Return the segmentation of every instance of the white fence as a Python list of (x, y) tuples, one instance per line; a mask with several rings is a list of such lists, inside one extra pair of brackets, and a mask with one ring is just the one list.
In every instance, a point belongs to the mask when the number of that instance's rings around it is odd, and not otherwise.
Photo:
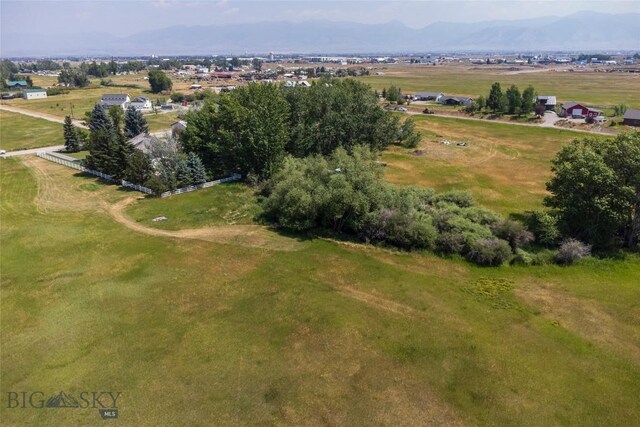
[(231, 176), (217, 180), (195, 185), (185, 187), (171, 191), (164, 192), (160, 194), (161, 198), (167, 197), (172, 195), (185, 193), (211, 187), (218, 184), (240, 180), (242, 176), (238, 174), (233, 174)]
[(110, 182), (118, 182), (110, 175), (104, 174), (104, 173), (87, 168), (78, 163), (67, 160), (50, 154), (45, 152), (37, 152), (36, 155), (44, 159), (60, 164), (97, 176)]
[[(110, 182), (118, 182), (110, 175), (84, 167), (78, 162), (66, 160), (67, 159), (45, 152), (37, 152), (36, 155), (41, 158), (97, 176)], [(233, 174), (232, 176), (213, 181), (208, 182), (161, 193), (160, 196), (162, 198), (177, 194), (180, 194), (210, 187), (222, 183), (240, 180), (242, 176), (238, 174)], [(123, 180), (119, 181), (122, 186), (129, 188), (148, 194), (155, 194), (152, 190), (146, 187)]]
[[(61, 156), (51, 153), (41, 152), (37, 152), (36, 155), (44, 159), (91, 174), (99, 177), (110, 182), (118, 182), (110, 175), (84, 167), (79, 163), (75, 161), (71, 161), (66, 159)], [(122, 180), (119, 183), (123, 186), (148, 194), (154, 194), (151, 189)]]

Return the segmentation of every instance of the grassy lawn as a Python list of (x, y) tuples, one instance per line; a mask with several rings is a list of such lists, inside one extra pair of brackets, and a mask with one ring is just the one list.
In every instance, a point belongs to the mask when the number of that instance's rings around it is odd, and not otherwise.
[(74, 153), (67, 153), (65, 152), (64, 154), (77, 159), (84, 159), (88, 156), (89, 152), (88, 150), (83, 150), (85, 151), (81, 151)]
[(169, 113), (148, 113), (144, 115), (149, 125), (150, 132), (155, 132), (170, 129), (170, 126), (179, 119), (178, 113), (173, 112)]
[[(193, 192), (176, 195), (164, 199), (156, 198), (148, 198), (139, 202), (128, 209), (127, 214), (133, 219), (146, 225), (163, 229), (174, 230), (189, 228), (196, 228), (213, 225), (251, 224), (260, 211), (253, 190), (241, 183), (228, 183)], [(160, 216), (168, 217), (166, 221), (155, 222), (151, 220)]]
[[(385, 177), (390, 182), (405, 185), (418, 185), (442, 190), (461, 189), (469, 191), (482, 205), (505, 214), (540, 208), (543, 199), (546, 194), (545, 184), (551, 176), (550, 162), (562, 145), (576, 138), (581, 138), (587, 135), (556, 129), (519, 126), (490, 122), (472, 121), (430, 116), (413, 116), (417, 127), (424, 136), (418, 149), (423, 151), (422, 155), (413, 154), (415, 149), (393, 147), (382, 154), (382, 161), (386, 162)], [(465, 142), (469, 145), (464, 147), (457, 146), (457, 142)], [(450, 141), (450, 145), (442, 145), (444, 139)]]
[(556, 95), (559, 102), (578, 101), (587, 103), (591, 106), (605, 106), (623, 103), (636, 108), (640, 108), (640, 102), (637, 95), (638, 77), (632, 73), (623, 73), (565, 72), (551, 71), (515, 74), (493, 68), (462, 66), (410, 66), (404, 65), (388, 65), (381, 76), (367, 76), (358, 78), (379, 90), (394, 85), (401, 88), (403, 92), (436, 91), (452, 95), (464, 95), (476, 98), (481, 95), (487, 97), (492, 82), (499, 81), (504, 91), (512, 84), (516, 84), (522, 91), (529, 83), (542, 95)]
[[(38, 158), (2, 160), (0, 187), (2, 293), (0, 367), (2, 391), (41, 390), (49, 394), (87, 390), (120, 390), (119, 420), (127, 425), (274, 424), (397, 425), (625, 425), (640, 418), (640, 283), (640, 256), (629, 256), (623, 260), (589, 260), (573, 266), (478, 268), (459, 260), (418, 253), (404, 253), (320, 240), (300, 241), (285, 251), (212, 241), (147, 236), (124, 227), (110, 217), (104, 207), (133, 195)], [(3, 425), (96, 425), (100, 419), (95, 409), (52, 410), (9, 409), (3, 404), (0, 410)], [(160, 202), (177, 205), (182, 212), (201, 209), (203, 202), (183, 195)], [(229, 200), (209, 194), (208, 206), (223, 205)]]
[(63, 136), (62, 125), (45, 120), (0, 110), (0, 149), (9, 151), (58, 145), (64, 144)]

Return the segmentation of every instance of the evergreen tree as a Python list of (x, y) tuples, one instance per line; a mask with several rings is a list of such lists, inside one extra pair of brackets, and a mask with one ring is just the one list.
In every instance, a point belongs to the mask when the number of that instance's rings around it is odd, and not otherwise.
[(98, 104), (97, 103), (89, 115), (88, 124), (89, 129), (93, 132), (99, 130), (105, 130), (110, 132), (113, 128), (113, 124), (110, 118), (102, 105)]
[(145, 118), (140, 111), (135, 109), (134, 107), (130, 106), (127, 110), (125, 114), (124, 123), (124, 132), (126, 137), (130, 139), (142, 133), (149, 133), (149, 128), (147, 122)]
[(80, 144), (78, 135), (75, 127), (72, 123), (71, 116), (66, 116), (64, 122), (63, 128), (64, 132), (65, 148), (67, 152), (76, 152), (80, 151)]
[(118, 132), (122, 130), (124, 119), (124, 113), (121, 107), (116, 105), (112, 105), (114, 106), (109, 107), (108, 112), (109, 117), (110, 117), (113, 124), (114, 130)]
[(187, 163), (190, 174), (190, 179), (192, 184), (199, 184), (203, 183), (207, 181), (207, 176), (205, 168), (203, 162), (197, 154), (192, 152), (188, 155)]
[(119, 169), (117, 156), (114, 155), (118, 150), (113, 133), (109, 130), (105, 129), (98, 129), (90, 133), (89, 150), (89, 154), (85, 160), (85, 165), (89, 168), (111, 175)]
[(532, 113), (535, 109), (537, 101), (537, 96), (535, 90), (532, 86), (528, 86), (523, 92), (522, 94), (521, 113), (525, 115)]
[(178, 187), (185, 187), (190, 185), (194, 182), (192, 182), (191, 172), (189, 167), (187, 157), (186, 159), (183, 154), (178, 160), (176, 166), (176, 179)]
[(488, 97), (486, 103), (488, 108), (494, 112), (503, 112), (505, 108), (504, 96), (501, 89), (500, 83), (495, 82), (492, 86)]
[(506, 96), (508, 104), (508, 114), (520, 114), (521, 110), (522, 101), (522, 97), (518, 88), (514, 85), (513, 85), (506, 90)]
[(129, 156), (127, 167), (124, 174), (124, 179), (133, 183), (141, 185), (144, 185), (151, 176), (153, 172), (152, 164), (147, 155), (145, 155), (141, 150), (134, 150), (130, 157)]

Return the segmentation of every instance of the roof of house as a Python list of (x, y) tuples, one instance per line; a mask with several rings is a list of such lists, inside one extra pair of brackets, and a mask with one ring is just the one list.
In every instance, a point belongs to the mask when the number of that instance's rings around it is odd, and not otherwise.
[(18, 81), (7, 81), (7, 86), (22, 86), (27, 87), (28, 85), (26, 81), (22, 80)]
[(130, 95), (126, 94), (103, 94), (102, 98), (100, 99), (103, 101), (117, 101), (126, 102)]
[(147, 103), (145, 102), (149, 101), (149, 98), (142, 96), (140, 96), (136, 98), (131, 102), (142, 102)]
[(473, 99), (469, 97), (459, 96), (444, 96), (440, 98), (440, 102), (445, 102), (449, 100), (454, 100), (458, 102), (465, 102), (470, 101)]
[(582, 106), (582, 105), (576, 102), (565, 102), (567, 103), (563, 103), (562, 106), (563, 109), (568, 109), (578, 105)]
[(172, 128), (177, 125), (178, 125), (183, 128), (186, 128), (187, 126), (187, 122), (183, 120), (181, 120), (174, 122), (171, 126)]
[(556, 105), (556, 96), (538, 96), (537, 99), (540, 100), (546, 100), (546, 104), (549, 105)]
[(128, 142), (134, 147), (132, 148), (137, 149), (147, 154), (150, 150), (150, 143), (156, 138), (146, 133), (140, 133), (140, 134), (132, 138)]
[(28, 93), (36, 93), (45, 92), (46, 94), (46, 90), (41, 88), (36, 88), (34, 89), (26, 89), (25, 92)]
[(636, 109), (627, 109), (623, 117), (624, 119), (639, 120), (640, 120), (640, 110)]
[(416, 96), (423, 97), (436, 97), (441, 96), (444, 94), (441, 92), (418, 92), (417, 91)]

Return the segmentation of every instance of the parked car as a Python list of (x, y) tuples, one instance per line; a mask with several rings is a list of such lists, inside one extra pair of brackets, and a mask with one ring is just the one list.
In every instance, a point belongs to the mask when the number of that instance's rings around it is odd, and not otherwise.
[(399, 107), (395, 110), (397, 111), (402, 112), (407, 112), (407, 108), (403, 107)]

